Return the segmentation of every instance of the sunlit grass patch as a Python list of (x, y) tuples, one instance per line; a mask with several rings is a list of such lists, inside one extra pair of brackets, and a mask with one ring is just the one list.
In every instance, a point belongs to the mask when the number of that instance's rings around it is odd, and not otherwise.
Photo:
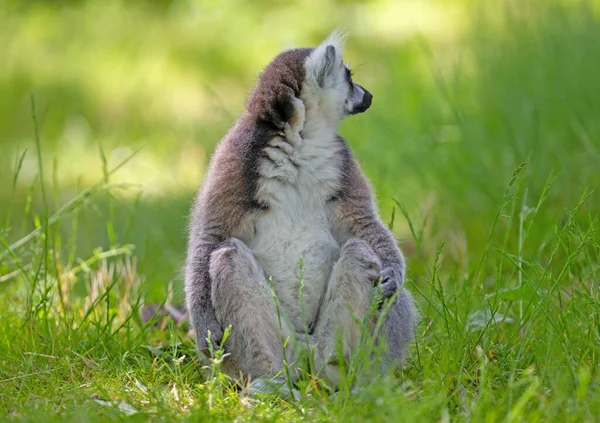
[[(56, 7), (41, 2), (1, 17), (0, 44), (7, 48), (0, 61), (0, 157), (0, 420), (25, 421), (234, 421), (317, 420), (366, 421), (547, 421), (595, 421), (600, 413), (598, 374), (600, 346), (600, 238), (598, 234), (600, 139), (600, 101), (596, 62), (600, 61), (598, 7), (594, 2), (541, 1), (486, 4), (481, 13), (465, 2), (406, 6), (414, 11), (430, 10), (413, 23), (422, 28), (459, 13), (440, 28), (411, 37), (393, 23), (403, 6), (373, 1), (365, 5), (312, 2), (303, 13), (289, 5), (279, 11), (268, 2), (227, 5), (235, 24), (222, 31), (227, 18), (205, 13), (202, 2), (172, 2), (157, 8), (98, 2)], [(180, 270), (184, 255), (186, 215), (212, 149), (239, 112), (257, 71), (283, 46), (272, 34), (301, 43), (316, 42), (332, 28), (321, 28), (338, 9), (346, 20), (358, 9), (373, 12), (351, 23), (348, 51), (358, 79), (376, 95), (370, 112), (344, 122), (342, 129), (376, 190), (382, 215), (398, 235), (409, 262), (406, 286), (415, 295), (422, 317), (407, 366), (354, 390), (344, 389), (335, 397), (310, 376), (299, 382), (300, 401), (276, 395), (250, 399), (238, 393), (213, 362), (201, 360), (185, 327), (168, 320), (145, 323), (139, 317), (140, 306), (150, 302), (181, 302)], [(370, 31), (366, 22), (375, 15), (386, 18), (385, 25)], [(296, 26), (288, 20), (318, 11), (323, 13)], [(31, 90), (35, 93), (38, 137), (31, 117)], [(203, 32), (196, 31), (200, 23), (210, 22)]]

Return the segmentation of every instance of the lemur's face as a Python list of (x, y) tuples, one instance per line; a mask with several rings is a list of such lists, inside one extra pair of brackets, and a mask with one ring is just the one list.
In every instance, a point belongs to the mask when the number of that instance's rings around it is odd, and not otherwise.
[(318, 108), (319, 112), (334, 120), (340, 120), (347, 116), (364, 112), (369, 108), (372, 102), (372, 94), (352, 80), (352, 74), (348, 65), (344, 63), (342, 56), (343, 42), (336, 33), (322, 44), (313, 50), (306, 60), (305, 66), (306, 72), (306, 79), (304, 84), (303, 97), (304, 102)]
[(349, 94), (345, 103), (345, 109), (347, 113), (351, 115), (361, 113), (367, 110), (371, 106), (373, 95), (363, 87), (352, 80), (352, 74), (349, 67), (345, 66), (346, 77), (349, 89)]

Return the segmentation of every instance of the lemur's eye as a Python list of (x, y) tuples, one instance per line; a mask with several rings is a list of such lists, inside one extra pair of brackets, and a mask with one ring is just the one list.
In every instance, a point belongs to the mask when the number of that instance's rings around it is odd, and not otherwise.
[(347, 67), (345, 68), (346, 72), (346, 79), (349, 84), (353, 83), (352, 82), (352, 71)]

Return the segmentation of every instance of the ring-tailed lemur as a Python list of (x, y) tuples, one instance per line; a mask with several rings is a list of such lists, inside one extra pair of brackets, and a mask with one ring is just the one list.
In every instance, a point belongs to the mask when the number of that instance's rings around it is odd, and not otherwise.
[[(265, 378), (277, 375), (284, 367), (282, 338), (273, 296), (266, 287), (271, 277), (283, 319), (283, 335), (293, 338), (306, 331), (316, 346), (315, 364), (335, 381), (335, 368), (329, 365), (336, 354), (336, 333), (342, 337), (344, 355), (349, 355), (360, 339), (360, 330), (352, 314), (361, 319), (366, 315), (372, 287), (380, 282), (384, 298), (392, 296), (403, 284), (405, 269), (404, 258), (391, 233), (381, 222), (375, 207), (371, 188), (346, 142), (337, 132), (339, 122), (346, 116), (367, 111), (373, 95), (352, 81), (350, 69), (342, 60), (342, 39), (334, 35), (317, 48), (300, 48), (282, 52), (263, 71), (247, 102), (245, 112), (217, 147), (192, 211), (185, 279), (186, 300), (199, 351), (207, 351), (207, 331), (211, 332), (211, 341), (220, 342), (225, 326), (233, 327), (224, 348), (228, 354), (224, 369), (231, 374)], [(411, 294), (403, 288), (391, 308), (383, 326), (390, 362), (402, 360), (407, 346), (413, 336), (415, 314)], [(300, 300), (300, 277), (303, 281), (303, 306)]]

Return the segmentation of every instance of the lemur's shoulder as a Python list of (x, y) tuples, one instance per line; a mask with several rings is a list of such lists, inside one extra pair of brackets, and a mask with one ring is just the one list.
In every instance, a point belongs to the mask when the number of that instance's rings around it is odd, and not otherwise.
[(313, 50), (312, 48), (298, 48), (280, 53), (262, 72), (246, 103), (246, 115), (251, 122), (262, 124), (281, 130), (294, 118), (295, 111), (294, 102), (300, 95), (305, 76), (305, 63)]
[(218, 238), (227, 238), (234, 233), (245, 216), (264, 207), (256, 201), (255, 194), (259, 176), (257, 168), (262, 148), (273, 135), (273, 131), (263, 125), (259, 125), (243, 116), (219, 143), (212, 157), (202, 185), (198, 192), (192, 213), (192, 223), (191, 234), (208, 231), (216, 234)]
[(349, 144), (342, 136), (337, 135), (336, 140), (340, 144), (339, 153), (340, 189), (331, 197), (330, 202), (337, 203), (364, 201), (371, 202), (373, 197), (372, 188), (361, 167), (353, 153)]
[[(200, 195), (214, 207), (221, 208), (221, 204), (225, 204), (229, 207), (234, 203), (248, 211), (264, 208), (255, 198), (259, 176), (259, 163), (264, 154), (263, 149), (274, 137), (281, 135), (288, 124), (296, 118), (297, 109), (295, 103), (298, 99), (305, 76), (304, 64), (313, 49), (308, 47), (281, 52), (262, 72), (246, 103), (245, 112), (219, 144), (211, 160), (207, 176)], [(238, 217), (238, 213), (233, 213)]]

